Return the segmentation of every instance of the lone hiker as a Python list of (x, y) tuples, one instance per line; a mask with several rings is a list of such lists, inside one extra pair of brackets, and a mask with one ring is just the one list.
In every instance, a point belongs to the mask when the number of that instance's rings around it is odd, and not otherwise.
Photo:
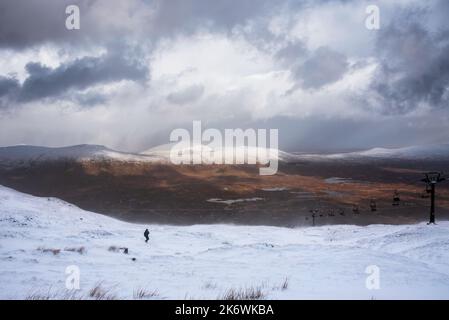
[(148, 229), (146, 229), (144, 233), (144, 236), (146, 240), (145, 239), (146, 244), (149, 240), (149, 233), (150, 233)]

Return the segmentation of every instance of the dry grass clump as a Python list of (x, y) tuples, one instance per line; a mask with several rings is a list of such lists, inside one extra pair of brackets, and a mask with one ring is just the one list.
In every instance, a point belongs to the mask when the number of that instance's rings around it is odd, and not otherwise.
[(79, 300), (86, 299), (76, 290), (69, 290), (71, 291), (64, 290), (56, 291), (52, 291), (52, 290), (51, 286), (47, 291), (44, 292), (40, 291), (36, 291), (32, 292), (25, 297), (25, 300)]
[(289, 279), (286, 277), (282, 283), (281, 286), (281, 290), (287, 290), (289, 285)]
[(102, 283), (97, 283), (89, 292), (89, 297), (98, 300), (115, 300), (117, 299), (116, 295), (113, 294), (111, 289), (107, 289), (102, 286)]
[(64, 251), (72, 252), (76, 252), (82, 255), (83, 254), (85, 254), (87, 250), (86, 250), (84, 246), (80, 246), (82, 247), (73, 247), (65, 248)]
[(120, 248), (116, 246), (110, 246), (108, 249), (108, 251), (113, 252), (119, 252), (120, 250)]
[(249, 287), (241, 288), (237, 289), (233, 288), (227, 290), (223, 295), (218, 298), (220, 300), (260, 300), (265, 299), (266, 295), (261, 288), (262, 287), (254, 287)]
[(136, 299), (147, 299), (159, 296), (159, 294), (158, 290), (148, 290), (144, 288), (139, 288), (135, 290), (134, 289), (133, 298)]
[(217, 284), (212, 282), (207, 282), (201, 287), (204, 289), (212, 290), (217, 288)]
[(25, 298), (25, 300), (50, 300), (56, 298), (49, 293), (44, 293), (35, 292), (28, 294)]
[(44, 253), (52, 253), (54, 255), (58, 255), (61, 251), (61, 249), (49, 248), (40, 247), (36, 250), (43, 252)]

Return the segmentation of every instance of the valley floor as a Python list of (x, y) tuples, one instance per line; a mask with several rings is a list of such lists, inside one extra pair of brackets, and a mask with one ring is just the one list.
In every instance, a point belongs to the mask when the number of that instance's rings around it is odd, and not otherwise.
[[(211, 299), (224, 298), (231, 293), (241, 290), (254, 293), (263, 299), (449, 299), (449, 222), (441, 222), (433, 227), (425, 224), (392, 226), (388, 225), (372, 225), (364, 227), (341, 225), (301, 228), (290, 228), (250, 226), (215, 225), (176, 226), (131, 224), (80, 209), (59, 199), (34, 197), (0, 186), (0, 299), (67, 298), (166, 299)], [(80, 270), (80, 290), (70, 291), (66, 290), (66, 267), (75, 265)], [(369, 274), (364, 271), (378, 267), (380, 289), (370, 290), (365, 286)], [(150, 229), (150, 241), (146, 244), (142, 235), (146, 227)], [(128, 248), (128, 254), (124, 254), (121, 248)]]

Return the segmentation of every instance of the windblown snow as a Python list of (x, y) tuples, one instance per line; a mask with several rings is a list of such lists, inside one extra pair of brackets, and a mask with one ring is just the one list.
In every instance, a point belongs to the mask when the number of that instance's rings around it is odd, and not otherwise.
[[(381, 299), (430, 298), (449, 299), (449, 222), (441, 222), (433, 227), (423, 224), (398, 226), (376, 225), (365, 227), (345, 225), (290, 229), (277, 227), (217, 225), (196, 225), (187, 227), (156, 225), (151, 226), (127, 223), (86, 211), (55, 198), (37, 198), (0, 186), (0, 299), (53, 298), (182, 299), (186, 298), (207, 299), (223, 298), (230, 289), (240, 290), (252, 288), (259, 291), (264, 299), (310, 299), (314, 298), (337, 299)], [(66, 267), (76, 265), (80, 272), (80, 289), (68, 291), (66, 287)], [(377, 266), (379, 270), (379, 289), (368, 289), (366, 283), (371, 274), (366, 273), (368, 266)], [(150, 229), (150, 241), (146, 244), (142, 235), (146, 227)], [(128, 248), (128, 254), (124, 254), (119, 248)], [(92, 291), (97, 284), (102, 290)]]

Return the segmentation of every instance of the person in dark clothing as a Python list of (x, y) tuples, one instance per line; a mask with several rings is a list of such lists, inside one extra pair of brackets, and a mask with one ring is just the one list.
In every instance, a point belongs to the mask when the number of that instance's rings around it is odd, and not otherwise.
[(146, 242), (150, 241), (149, 240), (149, 235), (150, 233), (148, 229), (146, 229), (144, 233), (145, 241)]
[(144, 233), (144, 236), (146, 240), (145, 239), (146, 244), (149, 240), (149, 233), (150, 233), (148, 229), (146, 229)]

